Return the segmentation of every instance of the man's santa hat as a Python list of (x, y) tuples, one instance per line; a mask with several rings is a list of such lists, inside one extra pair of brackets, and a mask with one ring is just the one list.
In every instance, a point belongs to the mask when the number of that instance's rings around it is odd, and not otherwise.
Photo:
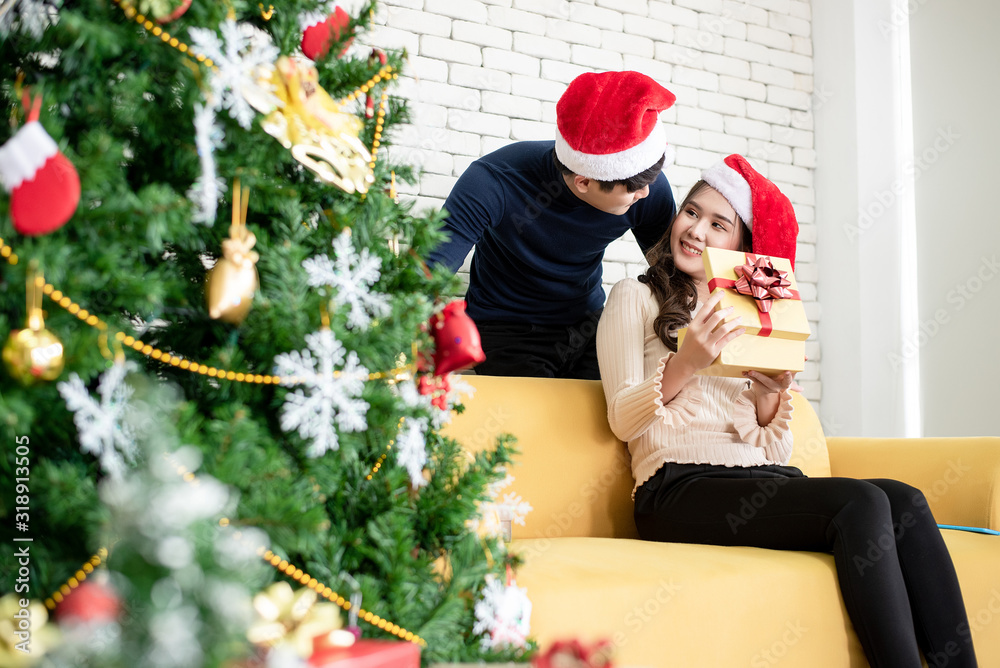
[(659, 120), (659, 113), (673, 105), (675, 96), (648, 76), (632, 71), (581, 74), (571, 82), (557, 104), (556, 157), (575, 174), (602, 181), (612, 181), (630, 178), (649, 168), (659, 160), (667, 148), (666, 134)]
[(776, 185), (756, 171), (743, 156), (734, 153), (702, 173), (702, 179), (725, 197), (752, 233), (752, 253), (789, 259), (794, 267), (798, 226), (792, 204)]

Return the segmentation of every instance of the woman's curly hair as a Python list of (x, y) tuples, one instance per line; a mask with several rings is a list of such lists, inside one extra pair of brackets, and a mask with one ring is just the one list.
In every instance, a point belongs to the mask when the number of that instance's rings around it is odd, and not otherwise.
[[(677, 269), (671, 252), (670, 237), (676, 217), (670, 223), (660, 240), (647, 252), (646, 257), (649, 267), (645, 273), (638, 277), (639, 281), (648, 285), (660, 306), (660, 311), (653, 324), (655, 332), (669, 350), (677, 352), (676, 330), (688, 325), (691, 319), (691, 314), (698, 306), (698, 296), (695, 281), (686, 273)], [(677, 216), (683, 215), (691, 199), (710, 186), (701, 179), (691, 189), (677, 211)], [(752, 237), (750, 231), (738, 216), (736, 220), (742, 231), (742, 249), (747, 252), (752, 246)]]

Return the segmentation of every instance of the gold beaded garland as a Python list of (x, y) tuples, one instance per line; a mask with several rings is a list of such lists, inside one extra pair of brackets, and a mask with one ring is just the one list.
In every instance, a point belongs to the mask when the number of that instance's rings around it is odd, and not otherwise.
[[(158, 26), (155, 25), (143, 15), (139, 13), (127, 0), (111, 0), (120, 7), (128, 18), (132, 19), (144, 29), (161, 38), (163, 42), (168, 44), (185, 54), (189, 51), (189, 47), (175, 38)], [(215, 68), (214, 62), (204, 56), (199, 54), (196, 59), (210, 67)]]
[[(155, 36), (159, 36), (163, 42), (191, 58), (190, 47), (154, 24), (144, 16), (138, 13), (128, 0), (112, 0), (123, 10), (127, 17), (133, 19), (141, 26)], [(386, 64), (370, 79), (336, 103), (339, 106), (360, 98), (368, 93), (378, 84), (387, 79), (397, 80), (399, 76), (391, 65)], [(375, 168), (377, 151), (380, 146), (388, 97), (387, 93), (383, 92), (381, 97), (377, 121), (373, 139), (369, 169), (373, 172)], [(202, 54), (194, 54), (194, 59), (216, 70), (214, 62)], [(273, 5), (266, 13), (261, 2), (259, 6), (263, 18), (268, 21), (273, 11)]]
[[(116, 332), (115, 340), (139, 352), (167, 364), (202, 375), (255, 384), (279, 384), (284, 381), (295, 380), (276, 376), (227, 371), (190, 361), (155, 348), (123, 332)], [(257, 552), (270, 564), (346, 610), (351, 608), (350, 602), (300, 569), (262, 547)], [(169, 46), (211, 68), (216, 67), (213, 61), (202, 54), (192, 54), (189, 46), (150, 21), (126, 0), (112, 0), (131, 19)], [(98, 566), (107, 558), (107, 548), (102, 548), (44, 602), (51, 611)], [(42, 290), (51, 300), (103, 334), (107, 332), (107, 324), (78, 305), (49, 283), (45, 283)], [(426, 646), (426, 641), (419, 636), (385, 620), (370, 612), (359, 608), (358, 617), (405, 640)], [(337, 102), (343, 104), (358, 99), (386, 79), (399, 79), (391, 65), (385, 65), (372, 78)], [(383, 92), (380, 101), (369, 167), (374, 170), (377, 151), (380, 145), (389, 94)], [(405, 365), (390, 371), (369, 374), (369, 380), (393, 378), (412, 370), (413, 365)], [(0, 237), (0, 255), (12, 265), (18, 264), (18, 256)], [(188, 483), (197, 484), (197, 477), (178, 464), (178, 472)], [(388, 452), (382, 454), (367, 479), (379, 470), (387, 456)], [(229, 518), (220, 518), (219, 526), (230, 526)], [(267, 21), (274, 7), (265, 14), (261, 5), (262, 15)], [(385, 450), (390, 450), (395, 441), (390, 441)], [(400, 427), (406, 418), (400, 418)], [(334, 372), (335, 378), (341, 372)]]
[[(259, 556), (277, 570), (315, 591), (320, 595), (346, 610), (350, 610), (352, 606), (349, 601), (316, 579), (269, 550), (259, 546), (257, 552)], [(358, 608), (358, 618), (387, 631), (408, 642), (414, 642), (422, 646), (426, 646), (426, 641), (419, 636), (397, 625), (393, 624), (366, 610)]]
[(381, 144), (381, 136), (383, 130), (388, 100), (388, 94), (383, 92), (381, 96), (378, 112), (371, 153), (371, 159), (368, 167), (374, 171), (378, 150)]
[(107, 558), (108, 552), (106, 548), (102, 548), (86, 562), (82, 565), (80, 569), (62, 585), (49, 597), (44, 602), (45, 606), (50, 610), (54, 610), (57, 604), (61, 602), (68, 593), (73, 589), (77, 588), (87, 577), (98, 566)]
[[(124, 10), (126, 16), (132, 19), (145, 29), (185, 55), (191, 57), (189, 53), (190, 47), (137, 12), (127, 0), (111, 0)], [(366, 94), (385, 79), (398, 79), (399, 75), (393, 71), (392, 65), (383, 65), (377, 74), (340, 100), (335, 103), (339, 106), (351, 102)], [(382, 141), (382, 129), (385, 122), (385, 112), (386, 104), (389, 98), (388, 94), (383, 93), (379, 108), (378, 120), (375, 125), (375, 134), (372, 142), (371, 161), (367, 164), (370, 170), (375, 171), (375, 156)], [(194, 55), (194, 59), (216, 70), (215, 64), (212, 60), (199, 53)], [(265, 14), (263, 4), (260, 4), (261, 14), (268, 21), (273, 11), (273, 7)]]
[[(111, 0), (121, 8), (127, 17), (134, 20), (143, 28), (161, 38), (163, 42), (187, 55), (191, 48), (154, 24), (134, 8), (128, 0)], [(339, 104), (354, 100), (361, 94), (367, 93), (375, 85), (391, 74), (391, 79), (399, 78), (393, 71), (393, 67), (385, 64), (378, 73), (364, 84), (341, 100)], [(215, 68), (214, 61), (201, 54), (195, 54), (194, 59), (210, 67)], [(269, 20), (275, 9), (271, 5), (265, 13), (262, 3), (258, 5), (265, 20)]]
[[(189, 57), (190, 47), (151, 22), (143, 15), (138, 13), (128, 0), (112, 0), (123, 10), (127, 17), (134, 19), (138, 24), (155, 36), (159, 36), (164, 43), (169, 45)], [(385, 79), (398, 80), (398, 75), (391, 65), (386, 64), (372, 77), (357, 89), (335, 103), (339, 106), (346, 104), (365, 95)], [(381, 97), (377, 123), (374, 134), (369, 169), (374, 172), (377, 151), (380, 146), (388, 96), (384, 91)], [(217, 69), (213, 61), (202, 54), (195, 54), (193, 59), (213, 69)], [(259, 6), (263, 18), (268, 21), (273, 11), (273, 5), (266, 13), (261, 2)], [(362, 199), (366, 198), (363, 193)]]
[[(261, 546), (257, 548), (257, 554), (277, 570), (315, 591), (326, 598), (347, 610), (351, 608), (350, 602), (296, 566)], [(169, 453), (163, 456), (174, 466), (177, 473), (186, 481), (192, 484), (198, 484), (198, 480), (194, 473), (173, 458)], [(409, 633), (410, 637), (405, 639), (426, 646), (426, 642), (417, 636), (396, 625), (392, 625), (400, 632), (393, 631), (394, 634), (402, 638)], [(229, 518), (223, 517), (218, 522), (221, 527), (231, 526)], [(400, 418), (399, 424), (402, 425), (404, 418)], [(359, 609), (359, 614), (364, 613), (363, 609)]]
[[(352, 606), (350, 602), (316, 579), (263, 547), (258, 547), (257, 554), (274, 567), (346, 610), (350, 610)], [(62, 585), (49, 597), (44, 601), (44, 605), (51, 611), (73, 590), (78, 587), (108, 556), (108, 550), (103, 547), (86, 562)], [(396, 624), (391, 624), (368, 611), (358, 608), (359, 618), (385, 629), (404, 640), (426, 646), (426, 641)], [(226, 517), (219, 520), (220, 526), (229, 526), (229, 521)], [(185, 474), (185, 479), (196, 485), (197, 479), (189, 480)], [(184, 466), (178, 465), (178, 470), (183, 470)]]
[[(284, 383), (293, 384), (297, 382), (297, 378), (228, 371), (190, 361), (153, 347), (120, 331), (115, 333), (115, 340), (149, 357), (182, 369), (210, 377), (254, 384), (276, 385)], [(42, 287), (42, 292), (54, 302), (89, 325), (100, 331), (103, 337), (107, 332), (107, 324), (74, 302), (51, 284), (46, 282)], [(405, 365), (386, 372), (374, 372), (369, 374), (368, 380), (393, 379), (414, 369), (414, 365)], [(13, 265), (17, 263), (18, 257), (0, 237), (0, 255)], [(338, 379), (341, 371), (334, 371), (333, 376)]]
[[(390, 440), (386, 447), (386, 451), (379, 458), (369, 474), (366, 475), (366, 480), (372, 480), (374, 475), (379, 471), (387, 456), (395, 443), (394, 439), (390, 439)], [(400, 430), (405, 422), (405, 416), (399, 418), (397, 426), (397, 432)]]
[(0, 239), (0, 255), (8, 261), (12, 265), (16, 265), (18, 261), (18, 256), (12, 252), (12, 249), (4, 244), (2, 239)]

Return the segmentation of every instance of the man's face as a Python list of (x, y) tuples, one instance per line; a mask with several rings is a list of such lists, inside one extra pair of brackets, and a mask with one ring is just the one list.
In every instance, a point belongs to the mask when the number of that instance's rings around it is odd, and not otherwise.
[(649, 195), (649, 185), (630, 193), (624, 185), (618, 184), (610, 191), (603, 191), (598, 181), (575, 175), (569, 185), (575, 195), (592, 206), (602, 211), (615, 215), (624, 215), (633, 204)]

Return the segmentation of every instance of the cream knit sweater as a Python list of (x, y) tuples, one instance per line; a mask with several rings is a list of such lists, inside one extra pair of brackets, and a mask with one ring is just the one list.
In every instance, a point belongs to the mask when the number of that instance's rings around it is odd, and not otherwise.
[(648, 286), (633, 279), (624, 279), (611, 289), (598, 329), (597, 344), (601, 375), (608, 406), (608, 418), (611, 429), (620, 439), (628, 443), (636, 489), (656, 472), (664, 462), (749, 466), (787, 463), (792, 450), (792, 437), (789, 423), (792, 411), (790, 392), (783, 391), (776, 417), (764, 428), (757, 424), (756, 405), (746, 380), (695, 375), (667, 405), (662, 404), (661, 381), (665, 365), (673, 355), (654, 332), (653, 323), (660, 309)]

